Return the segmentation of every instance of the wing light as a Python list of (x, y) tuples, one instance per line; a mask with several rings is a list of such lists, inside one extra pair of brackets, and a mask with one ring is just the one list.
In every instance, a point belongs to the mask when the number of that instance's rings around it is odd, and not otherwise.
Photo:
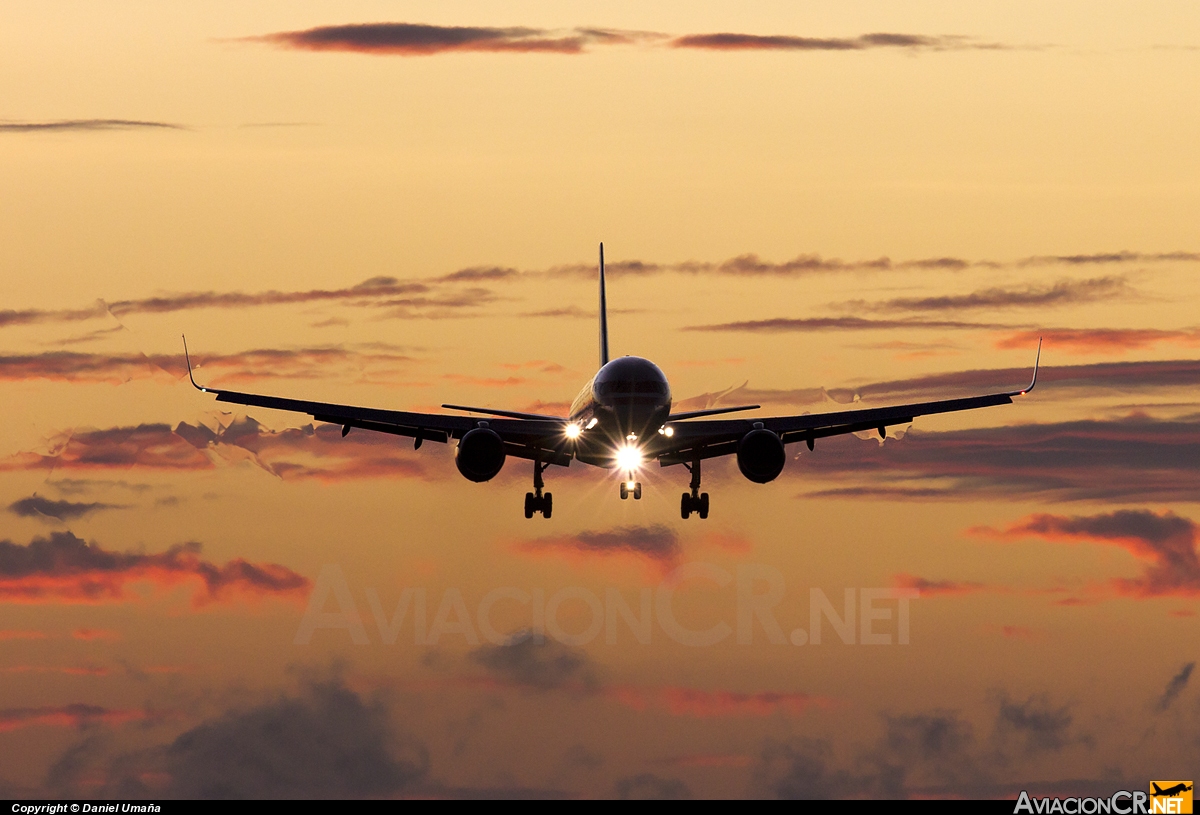
[(564, 429), (565, 436), (569, 439), (578, 439), (582, 432), (582, 429), (580, 425), (576, 423), (568, 423)]

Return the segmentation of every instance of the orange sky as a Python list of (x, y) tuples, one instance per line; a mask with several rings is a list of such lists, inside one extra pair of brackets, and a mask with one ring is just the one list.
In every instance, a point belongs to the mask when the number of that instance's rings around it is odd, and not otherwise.
[[(13, 795), (166, 795), (1013, 796), (1022, 788), (1109, 794), (1195, 767), (1198, 541), (1200, 170), (1195, 151), (1196, 11), (1191, 4), (757, 4), (405, 4), (56, 4), (6, 10), (0, 49), (0, 381), (7, 417), (0, 436), (0, 791)], [(229, 411), (187, 385), (178, 335), (187, 332), (200, 381), (222, 387), (383, 407), (434, 411), (443, 402), (560, 412), (595, 369), (595, 249), (606, 241), (613, 352), (656, 360), (686, 405), (762, 403), (766, 414), (812, 412), (1022, 387), (1044, 336), (1039, 390), (1014, 406), (922, 420), (886, 442), (848, 437), (800, 447), (777, 482), (750, 485), (730, 461), (705, 465), (712, 517), (679, 520), (680, 468), (648, 469), (643, 500), (620, 502), (614, 475), (581, 465), (548, 471), (554, 518), (525, 521), (519, 507), (531, 473), (515, 459), (488, 485), (462, 480), (448, 448), (317, 425), (278, 411)], [(810, 603), (825, 598), (841, 615), (847, 589), (858, 621), (846, 645), (827, 621), (814, 645)], [(349, 597), (362, 628), (311, 629)], [(899, 645), (901, 599), (870, 599), (869, 589), (908, 590), (909, 644)], [(247, 743), (275, 755), (275, 772), (243, 773)], [(870, 623), (894, 644), (862, 645), (864, 607), (892, 615)], [(647, 602), (653, 623), (641, 642), (620, 609), (639, 619)], [(684, 630), (728, 632), (718, 643), (687, 645)], [(776, 626), (746, 604), (769, 591)], [(546, 640), (509, 640), (540, 625)]]

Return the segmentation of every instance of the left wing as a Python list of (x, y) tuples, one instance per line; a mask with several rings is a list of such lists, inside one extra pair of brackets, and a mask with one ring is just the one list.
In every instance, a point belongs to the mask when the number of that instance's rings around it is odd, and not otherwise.
[(774, 432), (784, 444), (803, 441), (813, 450), (815, 439), (875, 429), (884, 438), (888, 426), (911, 423), (915, 417), (967, 410), (1012, 403), (1013, 398), (1029, 393), (1036, 386), (1041, 344), (1040, 340), (1032, 380), (1028, 386), (1021, 390), (954, 399), (932, 401), (876, 408), (791, 416), (726, 420), (684, 421), (670, 426), (673, 432), (665, 445), (660, 441), (655, 448), (655, 454), (663, 466), (734, 454), (742, 437), (758, 426)]
[(469, 408), (460, 409), (497, 414), (506, 418), (486, 419), (450, 415), (390, 410), (302, 400), (202, 387), (194, 379), (185, 340), (185, 356), (190, 381), (198, 390), (215, 395), (218, 401), (307, 414), (317, 421), (341, 425), (343, 437), (352, 427), (414, 438), (416, 448), (425, 440), (443, 443), (460, 438), (483, 421), (504, 440), (507, 455), (568, 466), (572, 456), (563, 451), (563, 428), (566, 418)]

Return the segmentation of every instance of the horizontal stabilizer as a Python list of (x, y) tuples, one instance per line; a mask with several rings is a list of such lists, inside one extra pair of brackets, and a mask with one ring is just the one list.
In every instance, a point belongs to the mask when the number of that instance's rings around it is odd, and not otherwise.
[(565, 422), (569, 421), (564, 417), (493, 409), (447, 404), (442, 404), (442, 408), (498, 416), (509, 418), (531, 420)]
[(759, 409), (761, 405), (748, 405), (733, 407), (708, 409), (695, 411), (691, 411), (672, 414), (668, 417), (668, 421), (678, 421), (707, 416)]

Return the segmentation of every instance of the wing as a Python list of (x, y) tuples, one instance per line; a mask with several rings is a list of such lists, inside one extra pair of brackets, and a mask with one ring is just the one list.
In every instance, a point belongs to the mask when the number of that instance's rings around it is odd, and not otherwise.
[(562, 451), (565, 446), (563, 428), (568, 419), (502, 411), (486, 411), (506, 417), (529, 417), (525, 418), (486, 418), (390, 410), (302, 400), (210, 388), (198, 385), (194, 379), (185, 340), (185, 357), (192, 385), (202, 392), (214, 394), (217, 401), (307, 414), (317, 421), (341, 425), (345, 436), (352, 427), (414, 438), (416, 448), (425, 440), (443, 443), (460, 438), (483, 421), (503, 439), (506, 455), (543, 461), (568, 466), (572, 456)]
[(1036, 385), (1041, 345), (1040, 340), (1031, 383), (1021, 390), (954, 399), (932, 401), (878, 408), (778, 417), (720, 420), (684, 421), (671, 425), (672, 435), (655, 446), (655, 453), (663, 466), (736, 453), (738, 443), (745, 434), (757, 426), (773, 431), (786, 443), (805, 441), (812, 450), (816, 439), (874, 429), (884, 438), (888, 426), (906, 424), (921, 416), (961, 411), (1012, 403), (1013, 398), (1029, 393)]

